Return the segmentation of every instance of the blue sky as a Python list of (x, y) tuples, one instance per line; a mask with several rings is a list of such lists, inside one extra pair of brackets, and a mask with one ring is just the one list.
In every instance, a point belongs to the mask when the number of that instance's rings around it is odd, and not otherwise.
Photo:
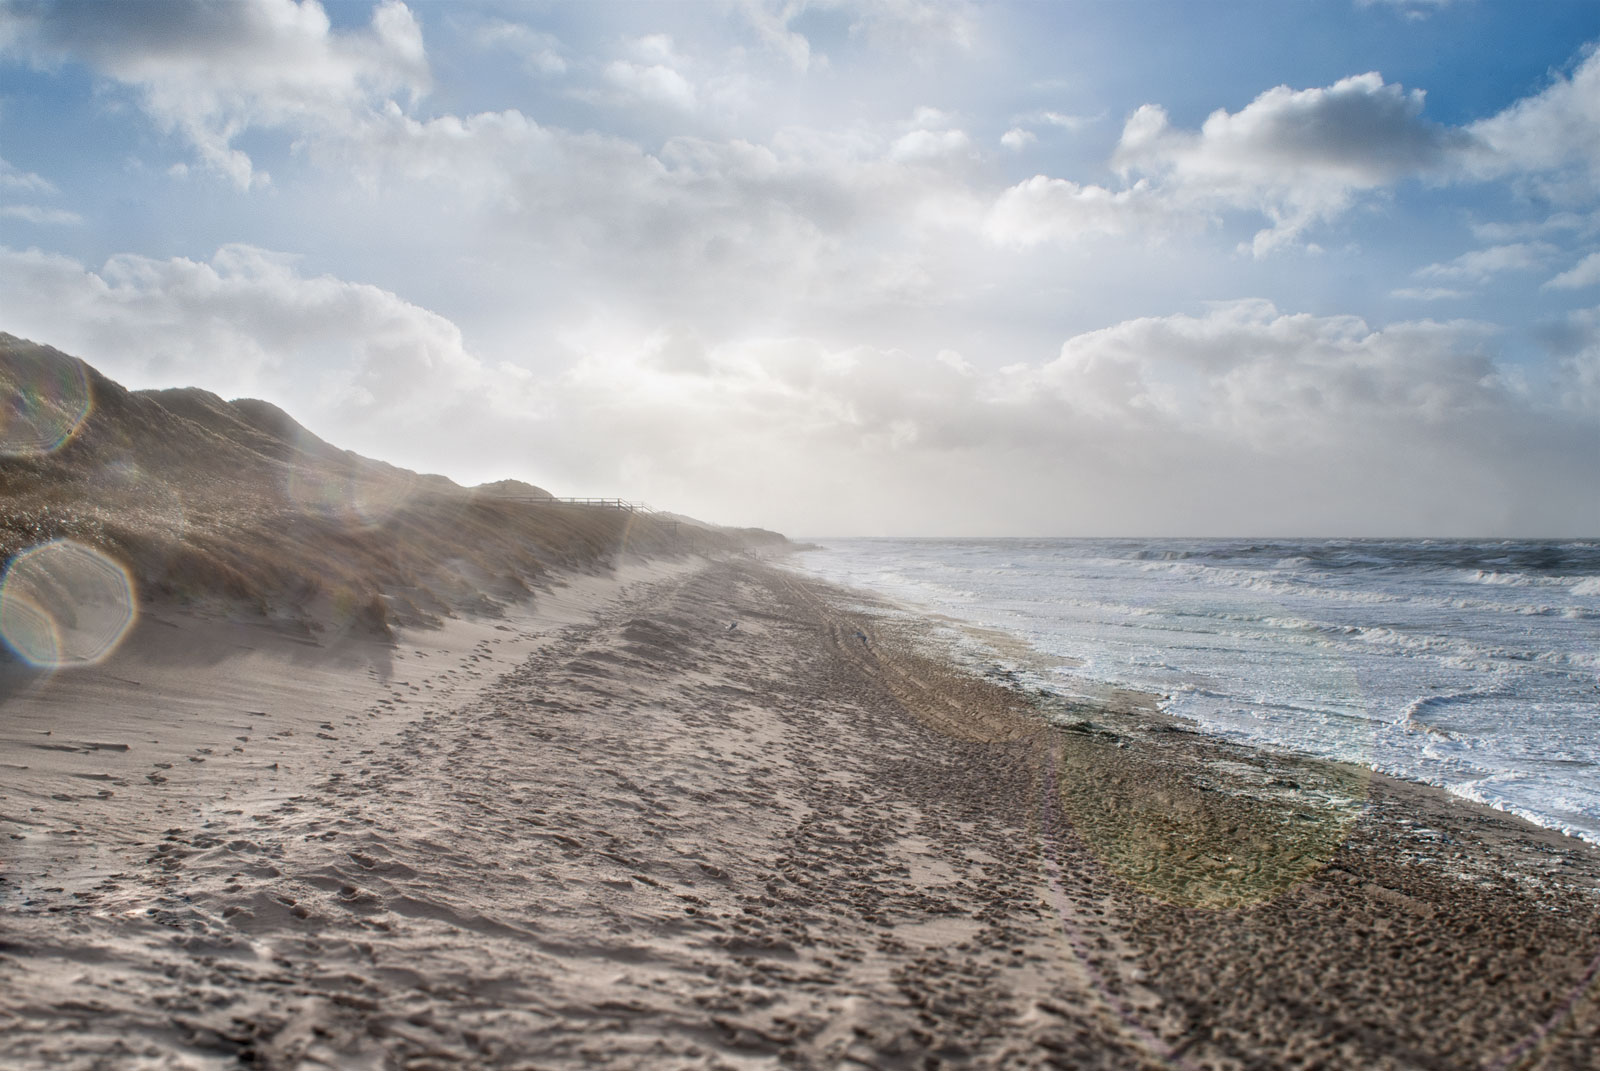
[(467, 483), (513, 475), (567, 494), (622, 494), (719, 520), (809, 534), (1595, 534), (1600, 517), (1600, 2), (960, 3), (913, 0), (585, 4), (200, 2), (96, 4), (0, 2), (0, 328), (77, 353), (129, 386), (193, 385), (276, 401), (330, 441)]

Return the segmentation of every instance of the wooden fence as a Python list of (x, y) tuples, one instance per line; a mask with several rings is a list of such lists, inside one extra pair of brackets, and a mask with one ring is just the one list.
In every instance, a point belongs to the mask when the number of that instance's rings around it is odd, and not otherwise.
[(645, 503), (628, 501), (616, 498), (560, 497), (502, 496), (504, 500), (533, 504), (589, 506), (616, 509), (632, 513), (653, 514), (657, 512)]

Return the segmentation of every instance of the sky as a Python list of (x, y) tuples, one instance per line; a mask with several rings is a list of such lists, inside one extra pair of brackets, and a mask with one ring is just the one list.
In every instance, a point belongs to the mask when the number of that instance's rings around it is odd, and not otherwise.
[(469, 484), (512, 476), (564, 495), (619, 496), (713, 520), (806, 535), (1594, 536), (1600, 533), (1600, 0), (1327, 0), (987, 3), (886, 0), (701, 0), (691, 3), (329, 3), (259, 0), (100, 3), (0, 0), (0, 329), (68, 351), (130, 388), (184, 386), (273, 401), (333, 444)]

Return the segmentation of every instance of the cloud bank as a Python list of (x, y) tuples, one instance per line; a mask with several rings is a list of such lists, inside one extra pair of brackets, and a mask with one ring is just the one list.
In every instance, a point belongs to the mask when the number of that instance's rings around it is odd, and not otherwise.
[[(390, 0), (357, 10), (278, 0), (119, 5), (23, 0), (0, 7), (0, 59), (35, 73), (85, 71), (104, 106), (162, 136), (115, 163), (153, 204), (170, 166), (208, 216), (190, 230), (184, 193), (125, 233), (172, 238), (96, 249), (97, 213), (80, 192), (104, 178), (55, 173), (33, 154), (0, 164), (0, 214), (14, 227), (0, 261), (5, 329), (73, 350), (134, 386), (188, 383), (276, 400), (327, 437), (396, 462), (473, 479), (515, 476), (561, 490), (646, 497), (725, 520), (840, 532), (1572, 532), (1600, 527), (1594, 457), (1600, 444), (1592, 288), (1600, 283), (1600, 55), (1593, 50), (1477, 118), (1434, 118), (1427, 89), (1372, 71), (1252, 88), (1227, 107), (1143, 94), (1115, 106), (1073, 96), (1069, 79), (1004, 77), (997, 14), (981, 6), (748, 0), (698, 19), (632, 12), (436, 11)], [(460, 81), (476, 65), (495, 70), (482, 84)]]
[[(885, 531), (950, 526), (944, 495), (981, 506), (1032, 501), (1031, 530), (1118, 531), (1134, 517), (1143, 531), (1189, 531), (1238, 526), (1281, 533), (1284, 498), (1318, 531), (1341, 531), (1354, 514), (1408, 533), (1480, 527), (1487, 500), (1503, 530), (1544, 531), (1572, 514), (1562, 490), (1585, 485), (1600, 447), (1600, 350), (1590, 336), (1555, 383), (1536, 390), (1496, 362), (1496, 329), (1474, 321), (1407, 321), (1376, 330), (1356, 317), (1285, 313), (1263, 300), (1222, 303), (1204, 313), (1135, 319), (1066, 339), (1053, 359), (981, 372), (952, 350), (926, 354), (868, 347), (834, 349), (806, 337), (752, 338), (710, 346), (686, 328), (661, 330), (632, 351), (582, 351), (563, 372), (540, 380), (473, 355), (454, 323), (375, 287), (300, 273), (293, 257), (232, 245), (205, 262), (122, 256), (93, 271), (64, 257), (8, 250), (0, 260), (0, 284), (23, 299), (20, 329), (83, 354), (116, 378), (173, 383), (203, 382), (226, 393), (269, 394), (317, 428), (339, 427), (352, 447), (426, 467), (408, 443), (425, 436), (444, 459), (527, 457), (541, 481), (666, 489), (672, 502), (702, 500), (708, 487), (735, 487), (753, 513), (812, 531), (845, 524)], [(968, 513), (962, 530), (996, 532), (1015, 527), (1015, 509), (996, 510), (997, 528)], [(1352, 493), (1366, 506), (1352, 515)]]

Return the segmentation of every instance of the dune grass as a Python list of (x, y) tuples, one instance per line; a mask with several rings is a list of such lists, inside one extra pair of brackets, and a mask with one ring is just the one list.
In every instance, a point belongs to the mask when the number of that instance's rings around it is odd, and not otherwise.
[[(526, 598), (555, 572), (605, 570), (625, 555), (653, 556), (735, 551), (756, 542), (782, 541), (776, 534), (679, 524), (619, 509), (510, 498), (505, 483), (476, 491), (331, 447), (268, 402), (228, 401), (198, 389), (130, 392), (76, 359), (44, 346), (0, 334), (0, 398), (12, 397), (14, 418), (0, 429), (12, 447), (0, 460), (0, 557), (6, 559), (50, 539), (67, 537), (100, 550), (127, 568), (142, 601), (158, 600), (247, 612), (313, 630), (353, 627), (382, 634), (397, 625), (426, 625), (458, 613), (494, 614), (508, 601)], [(55, 430), (74, 428), (63, 444), (50, 450)]]

